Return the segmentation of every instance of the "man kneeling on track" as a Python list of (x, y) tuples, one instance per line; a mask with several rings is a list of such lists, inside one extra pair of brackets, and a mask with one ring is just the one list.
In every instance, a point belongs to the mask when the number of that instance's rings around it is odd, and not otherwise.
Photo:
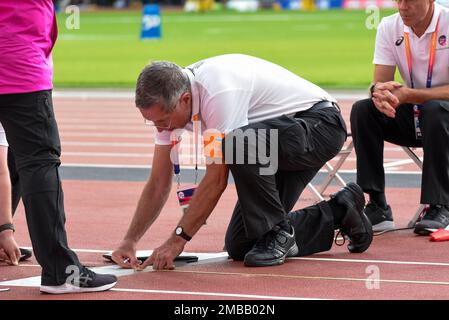
[[(346, 138), (346, 127), (335, 99), (322, 89), (279, 66), (255, 57), (237, 54), (231, 54), (213, 57), (196, 63), (184, 69), (170, 62), (155, 62), (145, 68), (138, 78), (136, 92), (136, 106), (146, 120), (151, 121), (157, 130), (155, 150), (151, 175), (143, 191), (129, 229), (118, 248), (113, 253), (113, 260), (122, 267), (142, 269), (151, 264), (156, 269), (174, 269), (174, 260), (183, 250), (185, 245), (206, 221), (227, 186), (229, 170), (233, 175), (238, 197), (225, 239), (225, 247), (232, 259), (243, 261), (246, 266), (268, 266), (282, 264), (287, 257), (307, 255), (327, 250), (332, 246), (335, 229), (339, 229), (349, 237), (349, 252), (363, 252), (370, 246), (372, 239), (372, 225), (362, 212), (365, 202), (362, 190), (354, 183), (349, 184), (329, 200), (297, 211), (291, 211), (303, 190), (324, 164), (338, 154)], [(192, 130), (196, 137), (201, 129), (205, 140), (220, 146), (206, 153), (207, 163), (205, 176), (196, 190), (189, 207), (166, 242), (161, 246), (140, 266), (136, 258), (136, 244), (161, 213), (171, 188), (174, 149), (181, 133), (178, 129)]]

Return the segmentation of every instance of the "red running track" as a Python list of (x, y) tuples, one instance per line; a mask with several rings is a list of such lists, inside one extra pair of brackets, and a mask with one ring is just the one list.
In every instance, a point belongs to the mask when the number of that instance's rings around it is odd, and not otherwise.
[[(103, 293), (56, 296), (40, 295), (38, 288), (23, 280), (24, 287), (9, 285), (10, 291), (0, 293), (0, 299), (147, 299), (280, 299), (301, 298), (326, 299), (449, 299), (448, 242), (432, 243), (425, 237), (417, 237), (409, 229), (377, 236), (369, 250), (362, 254), (350, 254), (345, 247), (335, 246), (328, 252), (307, 257), (289, 259), (283, 266), (264, 268), (245, 268), (242, 263), (223, 259), (203, 264), (192, 264), (179, 267), (173, 271), (136, 273), (120, 277), (116, 290)], [(151, 163), (152, 143), (152, 130), (144, 126), (139, 114), (130, 101), (84, 100), (55, 99), (56, 112), (61, 133), (63, 149), (63, 160), (64, 164), (146, 166)], [(76, 249), (83, 263), (90, 266), (108, 266), (101, 256), (102, 252), (114, 249), (122, 238), (128, 226), (143, 186), (143, 182), (85, 181), (70, 180), (63, 182), (66, 202), (67, 224), (70, 246)], [(206, 224), (186, 247), (185, 252), (214, 253), (222, 251), (225, 231), (236, 199), (235, 187), (230, 185)], [(140, 242), (139, 249), (152, 249), (163, 243), (175, 226), (181, 214), (173, 192), (160, 218)], [(415, 211), (419, 200), (419, 189), (389, 188), (387, 192), (397, 226), (404, 227)], [(40, 275), (40, 268), (34, 259), (17, 267), (1, 266), (0, 281), (23, 279)], [(20, 206), (15, 218), (17, 229), (16, 236), (21, 246), (30, 246), (23, 210)], [(386, 157), (395, 161), (407, 160), (406, 155), (394, 146), (387, 146), (395, 149), (387, 149)], [(307, 189), (297, 204), (297, 208), (311, 204), (314, 199)], [(343, 114), (348, 118), (350, 102), (343, 102)], [(397, 166), (397, 170), (416, 170), (413, 166)], [(348, 161), (345, 169), (354, 170), (354, 162)], [(379, 275), (378, 281), (373, 281), (373, 273)]]

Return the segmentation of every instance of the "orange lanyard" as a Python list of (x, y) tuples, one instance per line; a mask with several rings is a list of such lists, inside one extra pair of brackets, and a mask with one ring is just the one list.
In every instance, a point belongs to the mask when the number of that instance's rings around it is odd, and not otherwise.
[[(435, 30), (432, 35), (430, 52), (429, 55), (429, 60), (427, 77), (426, 86), (427, 88), (431, 88), (433, 69), (435, 61), (435, 56), (437, 40), (437, 36), (440, 18), (439, 15), (437, 22)], [(406, 54), (408, 66), (410, 76), (411, 86), (412, 88), (416, 87), (414, 85), (412, 67), (412, 61), (410, 45), (409, 37), (408, 32), (404, 32), (404, 38), (405, 42)]]

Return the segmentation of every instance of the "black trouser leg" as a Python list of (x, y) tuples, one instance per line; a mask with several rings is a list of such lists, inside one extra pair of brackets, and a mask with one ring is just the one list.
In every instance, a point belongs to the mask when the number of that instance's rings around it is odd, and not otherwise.
[(327, 251), (332, 247), (334, 235), (334, 231), (337, 227), (334, 221), (334, 215), (327, 201), (322, 201), (317, 204), (290, 213), (289, 217), (292, 225), (295, 229), (296, 242), (299, 250), (298, 256), (303, 256), (325, 251)]
[(442, 101), (434, 100), (425, 103), (421, 109), (421, 117), (422, 141), (424, 156), (422, 178), (421, 203), (430, 204), (438, 204), (445, 205), (449, 204), (449, 101)]
[(19, 177), (16, 166), (14, 153), (11, 147), (9, 147), (8, 150), (8, 167), (10, 175), (11, 185), (12, 207), (12, 211), (13, 217), (15, 213), (21, 198), (20, 189), (21, 189)]
[(384, 141), (392, 142), (399, 145), (415, 147), (421, 146), (420, 140), (416, 140), (415, 135), (413, 117), (413, 105), (400, 105), (396, 110), (396, 118), (390, 118), (378, 111), (371, 99), (366, 99), (356, 102), (353, 106), (350, 117), (352, 134), (357, 160), (357, 182), (365, 192), (373, 191), (380, 192), (384, 192), (385, 188), (385, 176), (383, 164)]
[[(247, 228), (254, 224), (258, 224), (257, 218), (245, 219), (242, 210), (240, 200), (237, 202), (226, 233), (225, 242), (226, 249), (231, 257), (235, 260), (242, 260), (247, 252), (250, 251), (260, 236), (258, 235), (251, 237), (248, 236)], [(288, 212), (293, 208), (303, 190), (315, 175), (318, 170), (311, 170), (309, 171), (300, 172), (286, 171), (278, 171), (275, 178), (276, 182), (277, 192), (280, 200), (283, 207), (283, 211)]]
[(21, 186), (21, 193), (25, 209), (30, 236), (36, 258), (42, 268), (42, 285), (59, 285), (65, 282), (67, 276), (66, 271), (67, 266), (81, 266), (76, 254), (69, 249), (65, 229), (65, 218), (62, 189), (58, 169), (60, 162), (60, 143), (58, 131), (53, 111), (51, 91), (42, 91), (33, 93), (0, 95), (0, 120), (5, 129), (8, 141), (14, 153), (17, 172)]
[[(321, 166), (336, 155), (342, 147), (346, 134), (343, 122), (339, 113), (328, 110), (324, 114), (320, 112), (311, 112), (296, 120), (284, 116), (241, 128), (244, 133), (249, 129), (276, 129), (279, 133), (279, 171), (272, 175), (261, 175), (259, 169), (263, 166), (259, 164), (228, 164), (235, 180), (239, 201), (236, 206), (227, 231), (226, 240), (226, 247), (231, 257), (237, 260), (241, 260), (259, 238), (282, 220), (291, 209), (307, 184), (313, 177)], [(247, 159), (247, 150), (251, 142), (245, 142), (243, 150), (238, 144), (233, 146), (238, 150), (245, 152), (245, 159)], [(314, 231), (325, 229), (319, 226), (310, 226)], [(303, 252), (312, 251), (307, 244)], [(295, 227), (295, 231), (302, 233), (303, 229)], [(308, 220), (320, 223), (320, 219), (312, 219)], [(317, 245), (317, 247), (327, 247), (327, 242), (323, 245)], [(329, 233), (333, 235), (333, 225)], [(314, 210), (307, 210), (303, 213), (311, 212)], [(319, 239), (323, 237), (315, 237)]]
[(420, 120), (422, 135), (422, 140), (416, 140), (414, 126), (413, 105), (409, 104), (402, 105), (396, 108), (396, 118), (390, 118), (377, 111), (371, 99), (356, 102), (353, 107), (351, 113), (351, 122), (352, 132), (357, 158), (357, 182), (365, 192), (371, 190), (384, 193), (385, 185), (383, 162), (383, 140), (402, 146), (415, 147), (423, 147), (424, 155), (422, 178), (421, 203), (430, 204), (449, 204), (449, 102), (437, 100), (429, 101), (422, 106)]

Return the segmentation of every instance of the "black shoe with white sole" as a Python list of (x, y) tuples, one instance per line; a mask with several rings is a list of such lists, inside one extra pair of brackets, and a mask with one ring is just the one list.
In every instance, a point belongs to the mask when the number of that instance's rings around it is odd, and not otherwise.
[(369, 247), (373, 239), (373, 233), (372, 226), (368, 218), (363, 212), (363, 210), (365, 203), (364, 195), (362, 189), (355, 183), (350, 182), (344, 188), (335, 194), (331, 195), (339, 204), (346, 207), (346, 212), (340, 224), (340, 230), (343, 235), (347, 235), (349, 238), (348, 250), (352, 253), (360, 253), (366, 251)]
[(415, 225), (414, 233), (421, 235), (428, 235), (434, 230), (441, 229), (439, 228), (445, 229), (449, 224), (449, 213), (448, 206), (442, 205), (431, 205), (428, 209), (425, 215), (420, 222)]
[(85, 267), (83, 267), (79, 275), (74, 274), (73, 272), (72, 276), (67, 279), (66, 283), (58, 286), (49, 286), (41, 285), (40, 291), (44, 293), (55, 294), (79, 293), (98, 292), (105, 291), (110, 289), (115, 286), (117, 282), (117, 278), (115, 275), (105, 274), (98, 274), (92, 271)]
[(370, 221), (373, 227), (373, 232), (381, 232), (395, 229), (395, 225), (393, 219), (391, 207), (389, 205), (384, 209), (380, 207), (374, 203), (370, 202), (365, 206), (364, 212)]
[(277, 226), (275, 226), (272, 230), (265, 234), (244, 257), (244, 265), (250, 267), (258, 267), (279, 265), (284, 263), (287, 257), (296, 256), (298, 253), (298, 248), (295, 239), (295, 232), (293, 227), (291, 227), (291, 234)]

